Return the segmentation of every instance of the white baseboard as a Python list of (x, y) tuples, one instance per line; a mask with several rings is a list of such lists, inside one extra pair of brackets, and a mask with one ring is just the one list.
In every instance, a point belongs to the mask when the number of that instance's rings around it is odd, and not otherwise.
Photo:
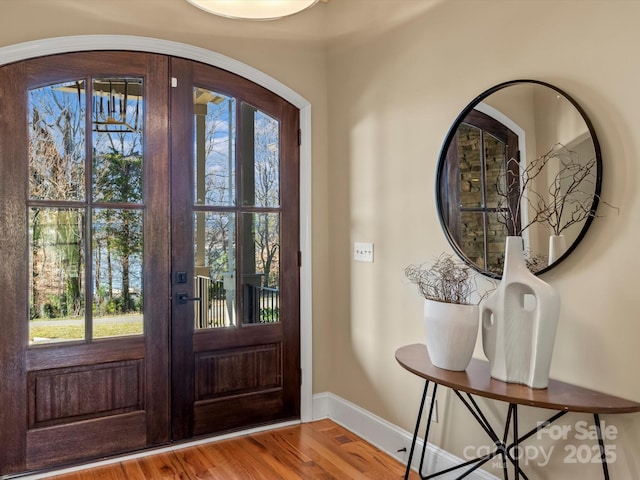
[[(396, 459), (402, 463), (406, 464), (413, 434), (402, 429), (342, 398), (331, 393), (322, 393), (313, 395), (313, 420), (329, 418)], [(463, 460), (429, 443), (425, 455), (424, 468), (424, 474), (440, 471), (461, 464)], [(497, 480), (499, 479), (483, 470), (478, 469), (467, 477), (471, 480)], [(412, 461), (412, 468), (417, 470), (420, 462), (420, 454), (424, 443), (422, 438), (418, 438)], [(457, 471), (438, 477), (444, 480), (457, 478), (461, 472)]]

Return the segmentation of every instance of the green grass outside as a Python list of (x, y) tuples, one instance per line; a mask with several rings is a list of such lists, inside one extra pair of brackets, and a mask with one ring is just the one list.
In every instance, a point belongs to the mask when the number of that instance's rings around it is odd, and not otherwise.
[[(73, 340), (84, 339), (84, 325), (63, 326), (47, 325), (45, 326), (31, 326), (29, 335), (32, 342), (34, 337), (41, 338), (63, 340)], [(94, 325), (93, 337), (97, 338), (126, 335), (139, 334), (143, 333), (143, 327), (140, 321), (134, 322), (107, 324), (102, 324), (98, 323)]]

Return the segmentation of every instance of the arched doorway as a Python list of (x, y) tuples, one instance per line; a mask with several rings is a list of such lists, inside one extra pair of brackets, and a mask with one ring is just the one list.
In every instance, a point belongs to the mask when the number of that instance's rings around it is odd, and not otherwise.
[[(5, 433), (15, 445), (1, 462), (12, 472), (45, 467), (248, 425), (300, 417), (299, 332), (298, 281), (297, 112), (288, 103), (240, 78), (205, 65), (160, 55), (125, 52), (101, 52), (89, 54), (78, 53), (27, 61), (2, 68), (6, 97), (13, 98), (7, 118), (31, 118), (27, 124), (5, 124), (2, 132), (3, 228), (11, 222), (11, 234), (5, 238), (2, 251), (14, 253), (2, 266), (17, 288), (2, 295), (9, 326), (2, 348), (3, 364), (13, 366), (3, 400), (18, 414)], [(198, 173), (220, 167), (198, 158), (198, 107), (223, 103), (232, 114), (216, 121), (235, 125), (234, 143), (226, 160), (235, 162), (225, 175), (234, 185), (227, 203), (200, 201)], [(260, 152), (269, 128), (277, 137), (262, 148), (283, 163), (275, 169), (295, 171), (293, 188), (290, 180), (277, 181), (277, 200), (257, 201)], [(205, 266), (210, 273), (223, 251), (229, 276), (234, 278), (224, 294), (227, 316), (222, 326), (208, 326), (217, 298), (211, 284), (197, 290)], [(140, 330), (102, 333), (100, 321), (105, 298), (117, 314), (139, 314)], [(253, 285), (257, 271), (255, 247), (261, 239), (278, 264), (276, 288), (269, 281)], [(81, 324), (81, 333), (36, 335), (33, 322), (72, 317)], [(50, 150), (58, 150), (54, 166), (71, 157), (71, 176), (33, 167)], [(71, 124), (86, 129), (79, 148), (69, 148), (70, 131), (51, 119), (69, 118), (73, 98), (77, 104)], [(56, 259), (62, 278), (56, 288), (52, 273), (42, 266), (46, 259)], [(279, 303), (266, 308), (263, 291), (277, 290)], [(236, 220), (217, 231), (211, 225), (223, 218)], [(276, 236), (264, 241), (262, 231), (275, 225)], [(197, 103), (201, 93), (210, 93), (212, 101)], [(214, 143), (215, 132), (207, 141), (206, 130), (202, 149)], [(61, 177), (68, 183), (63, 189), (54, 189)], [(119, 271), (103, 266), (119, 260)], [(55, 149), (57, 135), (65, 147)], [(197, 295), (198, 309), (189, 301)], [(208, 262), (198, 256), (204, 248)]]

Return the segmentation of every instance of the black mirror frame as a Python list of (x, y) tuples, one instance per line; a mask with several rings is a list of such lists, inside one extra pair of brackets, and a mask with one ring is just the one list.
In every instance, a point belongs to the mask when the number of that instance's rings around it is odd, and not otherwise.
[(570, 255), (584, 237), (595, 216), (601, 193), (602, 179), (602, 160), (600, 146), (592, 123), (580, 105), (570, 96), (559, 88), (542, 81), (526, 79), (519, 79), (501, 83), (483, 92), (468, 104), (456, 118), (448, 132), (439, 155), (435, 183), (436, 208), (440, 225), (449, 243), (457, 255), (468, 265), (484, 275), (493, 278), (500, 279), (502, 275), (482, 269), (468, 258), (453, 238), (445, 221), (443, 213), (445, 205), (443, 205), (442, 184), (446, 162), (447, 151), (462, 121), (475, 106), (494, 93), (507, 87), (522, 84), (536, 84), (551, 89), (569, 101), (580, 114), (586, 125), (593, 143), (596, 161), (596, 174), (594, 198), (588, 215), (582, 228), (576, 238), (559, 259), (534, 274), (539, 275), (546, 272), (558, 265)]

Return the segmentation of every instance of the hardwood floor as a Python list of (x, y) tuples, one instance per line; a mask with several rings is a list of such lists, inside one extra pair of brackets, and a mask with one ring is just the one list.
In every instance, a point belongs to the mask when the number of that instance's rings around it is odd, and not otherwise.
[[(55, 480), (131, 480), (164, 479), (197, 480), (203, 479), (230, 480), (352, 480), (365, 479), (386, 480), (403, 478), (405, 466), (344, 428), (328, 419), (296, 426), (282, 428), (202, 445), (175, 450), (170, 452), (121, 462), (68, 474), (54, 476)], [(417, 473), (412, 472), (410, 479), (419, 479)]]

